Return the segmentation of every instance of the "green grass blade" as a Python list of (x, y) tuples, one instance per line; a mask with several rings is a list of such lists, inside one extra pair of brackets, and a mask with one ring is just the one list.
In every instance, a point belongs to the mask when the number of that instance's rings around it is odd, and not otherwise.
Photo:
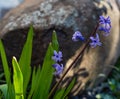
[(5, 99), (15, 99), (15, 93), (13, 84), (9, 83), (8, 86), (8, 92), (6, 97), (8, 97)]
[(49, 91), (53, 77), (53, 67), (52, 66), (54, 62), (53, 61), (51, 57), (52, 57), (53, 53), (53, 49), (51, 45), (50, 43), (45, 57), (44, 60), (42, 68), (40, 75), (39, 81), (40, 83), (39, 82), (39, 87), (35, 89), (37, 90), (35, 92), (32, 99), (47, 99)]
[(15, 99), (24, 99), (23, 92), (23, 76), (18, 63), (15, 57), (14, 56), (12, 60), (13, 70), (13, 81), (15, 92)]
[(20, 67), (23, 74), (24, 83), (23, 84), (24, 92), (24, 96), (26, 94), (26, 90), (30, 79), (31, 73), (31, 65), (30, 67), (31, 63), (31, 59), (32, 49), (33, 35), (33, 27), (31, 26), (28, 33), (27, 40), (23, 48), (21, 56), (19, 62)]
[(40, 72), (41, 74), (40, 68), (37, 68), (37, 71), (36, 68), (36, 67), (34, 67), (32, 75), (32, 82), (30, 92), (28, 96), (28, 99), (32, 99), (31, 98), (36, 88), (38, 88), (39, 84), (39, 80)]
[[(4, 85), (0, 85), (0, 89), (2, 92), (5, 99), (7, 99), (6, 95), (7, 97), (7, 92), (8, 88), (7, 84), (2, 84)], [(0, 98), (2, 99), (2, 97)]]
[(61, 90), (57, 90), (57, 92), (55, 94), (53, 99), (65, 99), (73, 87), (75, 82), (75, 77), (68, 86), (67, 88), (62, 88)]
[(65, 99), (65, 97), (69, 94), (75, 83), (75, 78), (73, 78), (71, 82), (66, 89), (64, 95), (63, 94), (63, 99)]
[(44, 59), (44, 60), (41, 72), (38, 80), (39, 84), (38, 88), (37, 86), (35, 93), (34, 91), (33, 99), (45, 99), (49, 96), (48, 95), (50, 88), (53, 77), (53, 72), (54, 70), (52, 66), (54, 63), (54, 62), (51, 57), (53, 56), (53, 50), (57, 50), (58, 52), (59, 46), (57, 39), (56, 33), (57, 32), (53, 31), (52, 40), (52, 44), (49, 44), (48, 51), (47, 49), (46, 55)]
[(31, 87), (28, 97), (28, 99), (31, 99), (31, 97), (34, 91), (35, 85), (36, 76), (35, 72), (36, 68), (34, 67), (32, 75), (32, 80)]
[(7, 83), (8, 89), (7, 94), (6, 98), (7, 97), (6, 99), (14, 99), (14, 90), (13, 86), (11, 82), (11, 76), (10, 78), (11, 73), (10, 75), (10, 70), (8, 64), (5, 52), (4, 47), (1, 40), (0, 41), (0, 53), (2, 61), (4, 71), (5, 75), (5, 78)]
[(58, 51), (59, 49), (59, 44), (57, 38), (56, 31), (53, 31), (52, 38), (52, 46), (54, 50)]
[(10, 72), (7, 60), (4, 48), (1, 40), (0, 41), (0, 52), (3, 66), (4, 71), (7, 84), (9, 84), (10, 81), (11, 83), (10, 78)]
[(53, 99), (64, 99), (62, 98), (64, 94), (66, 88), (62, 88), (62, 89), (56, 92), (56, 94), (55, 94)]

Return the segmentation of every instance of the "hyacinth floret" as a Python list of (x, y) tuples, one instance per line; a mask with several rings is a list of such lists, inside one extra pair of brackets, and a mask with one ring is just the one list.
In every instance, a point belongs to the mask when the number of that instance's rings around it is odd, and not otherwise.
[(104, 32), (104, 36), (108, 36), (110, 33), (111, 25), (111, 21), (109, 16), (106, 18), (102, 16), (100, 16), (99, 23), (100, 27), (99, 25), (99, 30)]
[(72, 40), (76, 42), (77, 41), (84, 41), (85, 38), (82, 36), (81, 32), (77, 31), (73, 34)]
[(54, 50), (54, 56), (53, 54), (52, 59), (56, 62), (61, 62), (62, 60), (62, 52), (61, 51), (57, 52), (58, 51)]
[(100, 41), (98, 33), (96, 33), (96, 37), (91, 36), (90, 39), (91, 40), (90, 45), (93, 49), (94, 48), (98, 45), (99, 46), (103, 45), (102, 44)]

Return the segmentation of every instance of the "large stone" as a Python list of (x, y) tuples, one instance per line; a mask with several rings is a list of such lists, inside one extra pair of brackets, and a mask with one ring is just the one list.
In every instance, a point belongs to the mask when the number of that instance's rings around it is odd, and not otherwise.
[(1, 0), (0, 5), (0, 19), (2, 19), (2, 18), (10, 9), (14, 8), (19, 5), (19, 4), (23, 2), (23, 0)]
[(65, 70), (66, 70), (71, 62), (75, 59), (76, 56), (80, 51), (84, 44), (80, 42), (74, 42), (71, 40), (73, 33), (77, 30), (81, 31), (86, 38), (88, 38), (90, 34), (94, 29), (98, 21), (100, 15), (109, 16), (110, 16), (112, 23), (112, 27), (110, 35), (111, 36), (105, 37), (100, 32), (100, 38), (102, 43), (102, 47), (90, 48), (88, 47), (84, 53), (81, 60), (72, 68), (66, 76), (61, 86), (65, 86), (66, 84), (72, 77), (73, 76), (77, 78), (75, 86), (73, 90), (74, 95), (79, 94), (77, 93), (87, 85), (89, 87), (93, 87), (94, 85), (98, 85), (105, 77), (99, 75), (103, 74), (107, 76), (112, 69), (112, 67), (116, 61), (120, 54), (120, 17), (119, 4), (115, 3), (119, 0), (109, 0), (109, 2), (107, 2), (107, 0), (100, 1), (102, 0), (35, 0), (37, 1), (31, 0), (26, 0), (24, 3), (15, 9), (12, 10), (8, 13), (6, 15), (0, 23), (0, 36), (2, 39), (4, 43), (6, 51), (10, 61), (13, 55), (19, 58), (22, 48), (26, 38), (26, 35), (28, 31), (28, 27), (32, 24), (33, 24), (35, 33), (34, 37), (33, 48), (32, 65), (37, 65), (42, 63), (46, 48), (51, 39), (51, 35), (53, 30), (56, 30), (58, 37), (60, 45), (60, 49), (63, 53), (64, 58), (63, 61), (65, 65), (66, 63)]

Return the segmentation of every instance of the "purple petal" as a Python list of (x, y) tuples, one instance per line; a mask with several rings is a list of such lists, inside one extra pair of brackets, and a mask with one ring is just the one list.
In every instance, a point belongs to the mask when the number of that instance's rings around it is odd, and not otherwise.
[(56, 75), (60, 75), (63, 71), (63, 64), (60, 65), (56, 63), (56, 64), (53, 65), (53, 67), (54, 67), (56, 71), (53, 73)]
[(90, 43), (90, 46), (93, 48), (97, 47), (96, 46), (96, 44), (94, 43)]
[(95, 40), (95, 38), (91, 36), (90, 38), (91, 40)]
[(101, 46), (103, 44), (100, 42), (98, 42), (97, 45)]
[(94, 48), (98, 45), (99, 46), (101, 46), (102, 42), (101, 44), (98, 33), (96, 33), (96, 37), (91, 37), (93, 36), (90, 37), (91, 41), (90, 45), (93, 49)]
[(73, 34), (72, 40), (75, 41), (80, 41), (78, 40), (84, 41), (84, 37), (82, 36), (81, 32), (77, 31)]
[(54, 50), (54, 56), (53, 54), (52, 58), (55, 62), (59, 62), (62, 61), (62, 52), (60, 50), (57, 54), (57, 51)]
[(55, 49), (54, 51), (54, 55), (57, 55), (57, 51)]
[(99, 41), (99, 36), (97, 32), (96, 35), (96, 40)]

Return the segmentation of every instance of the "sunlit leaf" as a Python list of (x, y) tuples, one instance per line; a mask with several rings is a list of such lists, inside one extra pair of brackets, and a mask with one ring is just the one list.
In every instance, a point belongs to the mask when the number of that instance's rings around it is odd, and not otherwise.
[(23, 76), (18, 63), (15, 57), (14, 56), (12, 60), (13, 70), (13, 81), (15, 92), (15, 98), (18, 99), (24, 99), (23, 96)]
[(53, 31), (52, 38), (52, 46), (54, 50), (58, 51), (59, 49), (59, 44), (57, 38), (56, 31)]
[(26, 42), (23, 48), (22, 53), (20, 57), (19, 63), (21, 70), (23, 74), (24, 83), (23, 84), (24, 92), (24, 96), (26, 94), (26, 90), (30, 79), (31, 73), (31, 68), (30, 64), (31, 66), (31, 61), (32, 49), (33, 35), (33, 27), (31, 26), (29, 30)]
[(63, 99), (63, 96), (66, 88), (64, 88), (60, 89), (60, 90), (55, 93), (57, 94), (55, 94), (53, 99)]
[(46, 55), (44, 59), (43, 65), (41, 71), (39, 78), (40, 76), (39, 80), (38, 78), (39, 86), (40, 87), (36, 88), (35, 94), (33, 95), (33, 99), (46, 99), (48, 96), (49, 91), (53, 77), (53, 69), (52, 64), (54, 63), (51, 57), (53, 54), (53, 49), (50, 43), (47, 51), (46, 54)]

